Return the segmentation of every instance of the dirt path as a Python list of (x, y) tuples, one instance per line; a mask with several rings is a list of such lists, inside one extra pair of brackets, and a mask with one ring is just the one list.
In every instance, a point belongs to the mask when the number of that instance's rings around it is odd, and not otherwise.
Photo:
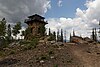
[[(98, 63), (100, 63), (95, 61), (97, 58), (95, 55), (89, 54), (87, 51), (86, 53), (85, 47), (80, 46), (82, 47), (78, 46), (80, 45), (74, 45), (70, 47), (69, 45), (69, 47), (72, 53), (76, 58), (80, 60), (80, 62), (79, 62), (81, 65), (81, 67), (99, 67)], [(80, 67), (80, 66), (79, 65), (79, 67)]]

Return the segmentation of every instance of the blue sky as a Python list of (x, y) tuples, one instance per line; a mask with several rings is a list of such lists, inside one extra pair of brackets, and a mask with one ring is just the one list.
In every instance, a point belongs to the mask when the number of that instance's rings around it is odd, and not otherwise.
[(57, 4), (58, 0), (51, 0), (51, 9), (49, 9), (45, 15), (46, 18), (55, 18), (64, 17), (68, 18), (69, 17), (74, 18), (75, 17), (76, 9), (79, 8), (83, 10), (84, 9), (86, 9), (86, 6), (84, 5), (86, 2), (86, 0), (62, 0), (62, 4), (61, 2), (62, 6), (60, 8)]

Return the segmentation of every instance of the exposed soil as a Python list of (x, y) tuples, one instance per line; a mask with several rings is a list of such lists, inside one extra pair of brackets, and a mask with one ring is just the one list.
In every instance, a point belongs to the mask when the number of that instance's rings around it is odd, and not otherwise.
[[(69, 43), (58, 45), (58, 43), (49, 43), (45, 44), (40, 44), (35, 48), (30, 50), (20, 51), (14, 54), (13, 54), (3, 57), (0, 58), (0, 67), (100, 67), (100, 47), (99, 47), (95, 44), (80, 44), (78, 45), (74, 43)], [(98, 45), (100, 45), (99, 43)]]

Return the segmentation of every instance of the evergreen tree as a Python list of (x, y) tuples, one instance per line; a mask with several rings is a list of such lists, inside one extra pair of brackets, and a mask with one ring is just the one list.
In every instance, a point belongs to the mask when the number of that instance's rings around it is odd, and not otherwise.
[(25, 38), (26, 40), (30, 38), (28, 37), (31, 37), (31, 28), (29, 27), (27, 28), (26, 28), (25, 32), (24, 36), (25, 34)]
[(75, 33), (73, 29), (73, 36), (75, 36)]
[(54, 30), (53, 35), (54, 38), (53, 38), (56, 42), (56, 32)]
[(51, 35), (51, 31), (49, 27), (49, 37)]
[(61, 28), (61, 42), (63, 42), (63, 30)]
[(21, 31), (21, 37), (25, 36), (25, 31), (23, 31), (25, 30)]
[(6, 21), (4, 17), (1, 22), (0, 20), (0, 36), (4, 36), (5, 38), (6, 32)]
[(97, 41), (97, 35), (96, 28), (93, 30), (95, 30), (94, 35), (95, 33), (95, 41)]
[(70, 32), (70, 34), (70, 41), (71, 43), (71, 39), (72, 37)]
[(11, 26), (12, 25), (8, 24), (7, 33), (7, 39), (9, 42), (12, 38), (11, 35)]
[(41, 35), (42, 36), (46, 35), (45, 34), (46, 29), (44, 25), (40, 26), (40, 28), (38, 30), (38, 31)]
[(64, 31), (64, 41), (66, 44), (66, 31)]
[(61, 40), (60, 39), (59, 30), (58, 28), (57, 35), (57, 41)]
[(21, 33), (20, 32), (19, 30), (21, 29), (21, 22), (18, 22), (13, 28), (12, 32), (15, 37), (16, 40), (17, 34)]
[(95, 40), (94, 28), (93, 27), (92, 34), (92, 39)]

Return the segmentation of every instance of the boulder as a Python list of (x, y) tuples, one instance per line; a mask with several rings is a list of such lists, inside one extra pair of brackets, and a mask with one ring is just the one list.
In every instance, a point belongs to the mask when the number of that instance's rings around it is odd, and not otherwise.
[(93, 43), (94, 41), (91, 39), (87, 37), (86, 37), (83, 39), (89, 43)]
[(85, 42), (82, 37), (74, 36), (72, 37), (71, 38), (71, 42), (79, 44), (81, 43), (85, 43)]

